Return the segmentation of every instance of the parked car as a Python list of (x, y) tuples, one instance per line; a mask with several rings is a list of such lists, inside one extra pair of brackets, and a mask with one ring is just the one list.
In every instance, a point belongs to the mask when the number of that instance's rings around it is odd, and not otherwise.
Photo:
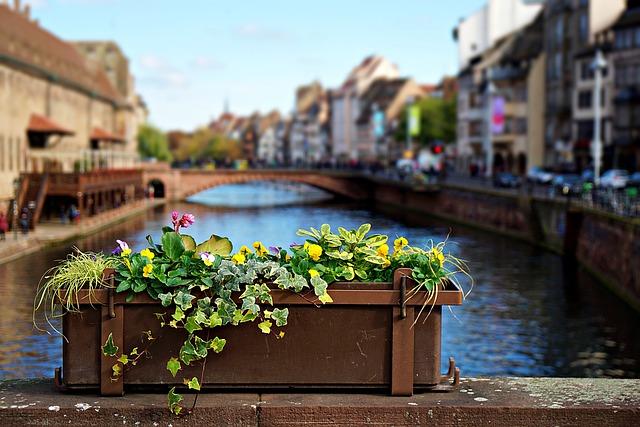
[(628, 171), (620, 169), (612, 169), (605, 172), (600, 178), (600, 184), (602, 187), (609, 188), (619, 189), (625, 187), (629, 179), (629, 175)]
[(530, 168), (527, 174), (527, 181), (530, 182), (544, 184), (550, 184), (553, 178), (554, 174), (551, 172), (541, 167), (534, 166)]
[(499, 172), (494, 177), (494, 187), (513, 188), (518, 188), (522, 182), (520, 177), (510, 172)]
[(551, 184), (556, 194), (567, 195), (579, 193), (581, 192), (582, 184), (581, 176), (577, 174), (569, 173), (567, 174), (559, 174), (554, 177)]
[(635, 171), (637, 172), (632, 173), (629, 178), (626, 184), (627, 187), (640, 187), (640, 171)]

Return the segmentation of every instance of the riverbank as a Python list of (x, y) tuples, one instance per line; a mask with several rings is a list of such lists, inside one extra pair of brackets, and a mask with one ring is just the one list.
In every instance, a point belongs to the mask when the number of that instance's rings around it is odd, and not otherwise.
[(30, 230), (27, 234), (8, 232), (5, 240), (0, 241), (0, 264), (9, 262), (21, 256), (36, 252), (44, 247), (56, 245), (90, 235), (110, 226), (142, 213), (157, 206), (164, 204), (167, 200), (161, 199), (147, 199), (128, 204), (121, 207), (92, 218), (78, 224), (62, 224), (58, 222), (43, 222), (38, 224), (35, 230)]
[[(55, 388), (51, 379), (0, 381), (0, 425), (10, 426), (29, 425), (120, 426), (124, 425), (147, 426), (287, 426), (298, 425), (331, 426), (390, 425), (399, 426), (433, 425), (450, 426), (565, 426), (631, 426), (640, 424), (640, 380), (553, 378), (462, 378), (459, 391), (422, 393), (406, 397), (390, 396), (384, 393), (302, 393), (298, 392), (262, 393), (242, 392), (200, 393), (194, 414), (180, 417), (170, 414), (165, 393), (128, 393), (121, 397), (103, 397), (94, 392), (80, 394), (62, 393)], [(185, 395), (187, 402), (193, 402), (193, 395)]]

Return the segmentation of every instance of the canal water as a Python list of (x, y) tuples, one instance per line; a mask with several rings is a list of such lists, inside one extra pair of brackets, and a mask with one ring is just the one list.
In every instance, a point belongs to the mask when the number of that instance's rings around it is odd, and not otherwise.
[[(214, 188), (183, 202), (162, 206), (90, 237), (39, 252), (0, 266), (0, 379), (36, 377), (52, 377), (55, 368), (61, 365), (62, 337), (37, 331), (32, 324), (32, 310), (36, 287), (44, 272), (66, 256), (74, 245), (84, 251), (111, 251), (116, 245), (116, 239), (126, 240), (136, 251), (146, 247), (145, 235), (150, 234), (158, 242), (161, 227), (170, 223), (171, 210), (195, 214), (196, 224), (187, 230), (199, 243), (214, 233), (231, 238), (236, 249), (259, 240), (265, 245), (288, 247), (294, 241), (303, 241), (294, 231), (328, 223), (334, 227), (356, 228), (363, 223), (371, 223), (375, 232), (407, 238), (413, 246), (448, 239), (447, 250), (467, 261), (475, 280), (474, 286), (463, 305), (443, 310), (442, 354), (445, 367), (450, 356), (454, 357), (464, 376), (528, 376), (640, 378), (640, 342), (637, 331), (640, 315), (632, 311), (582, 270), (555, 255), (517, 241), (400, 211), (374, 211), (365, 206), (328, 200), (325, 194), (297, 185), (256, 183)], [(463, 281), (463, 287), (469, 288), (470, 282)]]

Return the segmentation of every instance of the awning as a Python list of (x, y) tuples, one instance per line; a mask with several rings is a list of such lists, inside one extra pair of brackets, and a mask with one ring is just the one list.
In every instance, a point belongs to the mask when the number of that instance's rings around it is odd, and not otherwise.
[(97, 140), (117, 142), (125, 142), (124, 138), (118, 135), (109, 132), (99, 127), (93, 127), (89, 139), (92, 140)]
[(68, 135), (74, 135), (75, 132), (56, 123), (52, 120), (44, 116), (36, 114), (31, 114), (29, 124), (27, 128), (27, 132), (31, 132), (51, 134)]

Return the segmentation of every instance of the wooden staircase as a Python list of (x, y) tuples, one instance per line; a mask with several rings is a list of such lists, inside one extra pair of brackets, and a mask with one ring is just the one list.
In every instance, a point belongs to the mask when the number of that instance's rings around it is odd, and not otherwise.
[[(21, 173), (20, 188), (18, 192), (18, 217), (25, 208), (29, 211), (29, 229), (34, 229), (39, 220), (47, 193), (49, 181), (47, 172), (43, 174), (33, 173)], [(14, 223), (13, 201), (10, 205), (7, 216), (8, 224), (12, 230)]]

